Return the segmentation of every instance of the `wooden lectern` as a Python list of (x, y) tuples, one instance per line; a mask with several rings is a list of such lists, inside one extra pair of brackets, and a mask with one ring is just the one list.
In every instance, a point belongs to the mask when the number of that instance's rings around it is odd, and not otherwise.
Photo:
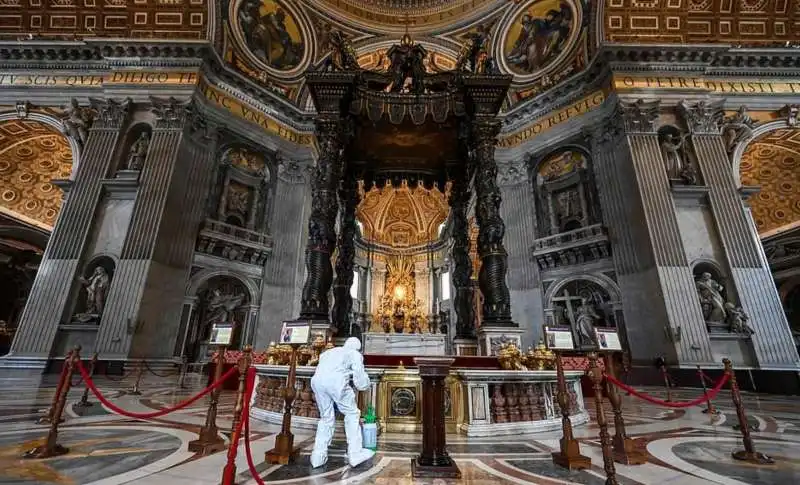
[(449, 374), (450, 367), (455, 359), (451, 358), (418, 357), (413, 359), (419, 370), (419, 374), (422, 381), (422, 398), (423, 434), (422, 453), (411, 461), (412, 476), (416, 478), (461, 478), (461, 472), (446, 450), (445, 412), (444, 399), (444, 380)]

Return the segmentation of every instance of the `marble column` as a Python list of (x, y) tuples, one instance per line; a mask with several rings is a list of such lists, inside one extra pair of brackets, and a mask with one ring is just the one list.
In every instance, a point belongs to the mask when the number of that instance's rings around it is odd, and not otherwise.
[(358, 189), (358, 182), (354, 173), (347, 173), (342, 182), (339, 192), (339, 198), (341, 205), (340, 231), (337, 243), (338, 250), (335, 267), (336, 271), (336, 278), (333, 286), (334, 290), (333, 323), (336, 328), (336, 338), (346, 338), (351, 336), (351, 318), (353, 307), (353, 303), (350, 290), (353, 283), (353, 273), (355, 253), (355, 238), (357, 233), (356, 220), (356, 209), (360, 200)]
[(129, 112), (129, 100), (119, 101), (109, 99), (104, 101), (92, 100), (92, 108), (96, 114), (83, 146), (81, 164), (72, 182), (44, 254), (24, 310), (9, 354), (0, 360), (0, 366), (44, 367), (50, 355), (59, 325), (69, 320), (70, 297), (79, 273), (83, 250), (91, 231), (103, 188), (103, 181), (110, 170), (115, 149), (120, 138), (120, 129), (127, 119)]
[(212, 176), (216, 142), (215, 126), (208, 126), (191, 102), (153, 99), (149, 108), (152, 118), (152, 137), (140, 176), (135, 205), (101, 322), (96, 344), (98, 353), (105, 359), (147, 358), (156, 359), (170, 357), (177, 339), (181, 338), (179, 324), (185, 292), (185, 284), (189, 277), (197, 232), (202, 220), (208, 180)]
[(301, 318), (320, 321), (329, 321), (329, 300), (328, 296), (333, 280), (333, 270), (331, 259), (336, 241), (336, 219), (338, 211), (337, 189), (341, 179), (343, 164), (342, 153), (344, 146), (343, 122), (338, 119), (318, 117), (316, 121), (316, 132), (320, 149), (320, 155), (312, 180), (312, 207), (308, 225), (308, 237), (305, 262), (307, 273), (301, 301)]
[[(628, 328), (628, 340), (632, 350), (632, 357), (642, 362), (650, 362), (654, 356), (661, 353), (684, 364), (709, 364), (713, 362), (711, 347), (691, 271), (682, 240), (663, 157), (659, 144), (657, 132), (660, 109), (658, 102), (619, 103), (617, 114), (619, 120), (612, 120), (604, 134), (603, 147), (620, 146), (628, 148), (616, 153), (623, 208), (615, 207), (616, 189), (602, 189), (600, 196), (609, 205), (608, 222), (617, 226), (612, 233), (620, 234), (622, 243), (613, 246), (625, 303), (629, 312), (625, 320), (629, 322), (649, 322), (638, 329)], [(620, 221), (612, 221), (614, 211), (621, 211), (626, 216)], [(633, 237), (633, 247), (627, 246), (629, 236)], [(630, 225), (628, 229), (618, 227), (622, 223)], [(601, 155), (600, 166), (606, 162)], [(642, 355), (646, 348), (649, 355)], [(602, 188), (602, 179), (598, 179)]]
[(451, 208), (453, 245), (452, 250), (453, 265), (452, 280), (455, 290), (453, 305), (456, 313), (456, 333), (455, 338), (466, 339), (475, 338), (476, 334), (475, 321), (473, 309), (473, 295), (471, 287), (472, 263), (469, 253), (470, 249), (469, 226), (467, 215), (467, 208), (470, 198), (469, 185), (469, 172), (465, 170), (461, 177), (452, 184), (449, 203)]
[[(728, 262), (740, 304), (750, 318), (749, 324), (755, 331), (752, 340), (759, 367), (763, 368), (796, 370), (800, 364), (789, 326), (773, 281), (770, 269), (760, 256), (757, 237), (747, 211), (736, 188), (735, 179), (721, 133), (723, 117), (722, 104), (711, 104), (703, 102), (691, 104), (684, 101), (679, 104), (678, 109), (691, 133), (691, 141), (702, 177), (709, 189), (710, 204), (724, 253)], [(732, 300), (732, 294), (727, 299)]]
[(506, 282), (507, 266), (507, 255), (503, 242), (505, 231), (505, 225), (500, 213), (501, 196), (497, 181), (498, 168), (494, 157), (496, 138), (501, 128), (499, 120), (492, 119), (479, 119), (473, 122), (472, 131), (476, 172), (474, 184), (477, 198), (476, 209), (476, 218), (479, 230), (478, 239), (478, 253), (481, 259), (481, 266), (478, 277), (479, 286), (484, 299), (482, 307), (482, 325), (488, 327), (517, 327), (511, 318), (510, 295)]

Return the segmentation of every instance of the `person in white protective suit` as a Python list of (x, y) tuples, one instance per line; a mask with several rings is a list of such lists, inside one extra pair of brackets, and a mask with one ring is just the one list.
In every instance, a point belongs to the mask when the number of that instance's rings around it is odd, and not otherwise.
[(360, 412), (356, 403), (356, 393), (353, 386), (360, 391), (367, 390), (371, 384), (363, 365), (363, 357), (360, 352), (361, 344), (357, 338), (352, 337), (347, 339), (343, 347), (335, 347), (322, 353), (311, 381), (311, 386), (315, 396), (320, 415), (314, 446), (311, 456), (312, 467), (316, 468), (326, 464), (328, 457), (328, 450), (334, 434), (335, 420), (334, 404), (344, 418), (345, 432), (348, 446), (347, 455), (350, 466), (354, 467), (373, 457), (376, 452), (362, 447), (362, 436), (360, 426)]

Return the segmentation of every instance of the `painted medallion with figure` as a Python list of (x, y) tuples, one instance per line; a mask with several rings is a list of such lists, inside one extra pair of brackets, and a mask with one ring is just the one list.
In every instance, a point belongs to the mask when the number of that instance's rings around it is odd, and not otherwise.
[(239, 24), (243, 34), (245, 44), (253, 55), (274, 69), (287, 71), (295, 68), (302, 62), (305, 51), (305, 40), (302, 35), (298, 21), (286, 6), (274, 0), (244, 0), (241, 4), (237, 13)]
[(503, 45), (503, 59), (508, 67), (514, 74), (523, 75), (529, 75), (540, 71), (553, 62), (567, 47), (576, 25), (576, 15), (571, 4), (563, 0), (535, 0), (522, 9), (513, 20), (506, 34)]

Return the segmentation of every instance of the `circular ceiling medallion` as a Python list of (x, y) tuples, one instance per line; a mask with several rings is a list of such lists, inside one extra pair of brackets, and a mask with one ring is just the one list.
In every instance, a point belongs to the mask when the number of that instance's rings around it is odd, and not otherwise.
[(271, 0), (238, 0), (231, 3), (229, 15), (234, 36), (244, 54), (255, 65), (278, 77), (293, 77), (303, 72), (311, 60), (312, 34), (302, 13), (295, 5), (287, 1)]
[(515, 81), (523, 83), (531, 81), (556, 68), (565, 61), (573, 50), (580, 35), (583, 12), (573, 0), (529, 0), (518, 9), (511, 11), (506, 15), (499, 33), (500, 42), (496, 44), (496, 57), (504, 71), (515, 75)]

